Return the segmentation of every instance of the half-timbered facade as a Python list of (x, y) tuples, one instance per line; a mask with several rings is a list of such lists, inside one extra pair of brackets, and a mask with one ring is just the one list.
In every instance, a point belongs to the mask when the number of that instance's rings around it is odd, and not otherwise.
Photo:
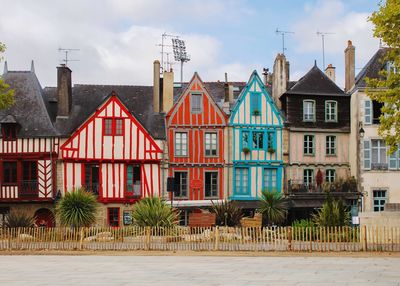
[(227, 122), (226, 116), (196, 72), (191, 80), (176, 100), (172, 108), (168, 113), (166, 117), (167, 129), (167, 137), (169, 148), (169, 176), (175, 178), (176, 187), (179, 191), (173, 199), (177, 201), (176, 206), (196, 207), (211, 206), (211, 200), (218, 200), (224, 198), (224, 189), (225, 175), (224, 171), (225, 157), (225, 129)]
[(54, 216), (52, 212), (53, 204), (53, 199), (56, 193), (56, 161), (58, 157), (59, 139), (46, 110), (42, 89), (35, 74), (33, 64), (30, 71), (8, 71), (6, 63), (3, 79), (15, 92), (15, 104), (7, 110), (0, 110), (0, 124), (1, 128), (0, 141), (0, 227), (4, 222), (6, 213), (21, 211), (36, 216), (36, 224), (50, 226), (54, 224)]
[[(283, 184), (282, 135), (283, 119), (264, 84), (261, 80), (256, 71), (254, 71), (251, 76), (247, 84), (239, 96), (231, 114), (229, 122), (230, 129), (230, 156), (232, 164), (231, 185), (231, 191), (229, 195), (229, 199), (241, 202), (246, 205), (244, 201), (255, 201), (260, 198), (263, 190), (281, 192)], [(254, 208), (255, 204), (247, 204), (250, 208)]]

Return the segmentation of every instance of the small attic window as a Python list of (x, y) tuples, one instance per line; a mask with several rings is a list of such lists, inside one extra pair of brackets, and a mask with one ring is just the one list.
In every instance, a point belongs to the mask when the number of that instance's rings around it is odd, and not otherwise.
[(397, 73), (397, 70), (395, 66), (393, 61), (387, 61), (384, 68), (389, 76), (390, 74), (395, 73)]
[(16, 140), (17, 126), (17, 124), (11, 123), (3, 124), (5, 123), (1, 124), (1, 131), (3, 140), (7, 141)]

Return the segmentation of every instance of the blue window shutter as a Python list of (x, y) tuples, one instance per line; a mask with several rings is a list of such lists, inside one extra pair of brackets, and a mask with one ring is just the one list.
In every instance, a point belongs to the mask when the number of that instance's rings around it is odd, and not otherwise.
[(364, 140), (363, 148), (364, 150), (364, 169), (371, 169), (371, 144), (369, 140)]
[(398, 167), (398, 162), (399, 150), (396, 150), (394, 153), (389, 155), (389, 169), (397, 169)]
[(370, 100), (365, 100), (364, 103), (364, 123), (367, 124), (372, 124), (372, 101)]

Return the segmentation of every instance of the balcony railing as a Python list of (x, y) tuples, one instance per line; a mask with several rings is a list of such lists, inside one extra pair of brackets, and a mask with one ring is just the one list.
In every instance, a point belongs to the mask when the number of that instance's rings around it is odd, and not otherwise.
[(349, 192), (357, 192), (357, 183), (355, 179), (351, 177), (352, 178), (342, 179), (340, 178), (336, 181), (332, 183), (324, 182), (320, 185), (318, 185), (314, 182), (310, 183), (306, 183), (301, 180), (288, 180), (287, 189), (287, 194), (315, 193), (338, 192), (348, 193)]
[(319, 189), (316, 185), (315, 183), (305, 183), (301, 180), (289, 180), (288, 183), (288, 192), (291, 193), (302, 193), (315, 192), (322, 191), (322, 188), (320, 191)]
[(19, 197), (24, 198), (29, 198), (38, 197), (38, 181), (36, 180), (22, 180), (20, 183)]

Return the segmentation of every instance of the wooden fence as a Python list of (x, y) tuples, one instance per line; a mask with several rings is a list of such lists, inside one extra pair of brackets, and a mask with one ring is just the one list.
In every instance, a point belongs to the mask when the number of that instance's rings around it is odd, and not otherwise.
[(108, 228), (91, 227), (75, 229), (67, 228), (6, 228), (0, 229), (0, 250), (143, 250), (192, 251), (310, 251), (328, 252), (333, 251), (400, 251), (400, 228), (376, 227), (354, 227), (322, 227), (318, 228), (280, 227), (233, 228), (229, 227), (188, 227), (160, 228), (140, 227)]

